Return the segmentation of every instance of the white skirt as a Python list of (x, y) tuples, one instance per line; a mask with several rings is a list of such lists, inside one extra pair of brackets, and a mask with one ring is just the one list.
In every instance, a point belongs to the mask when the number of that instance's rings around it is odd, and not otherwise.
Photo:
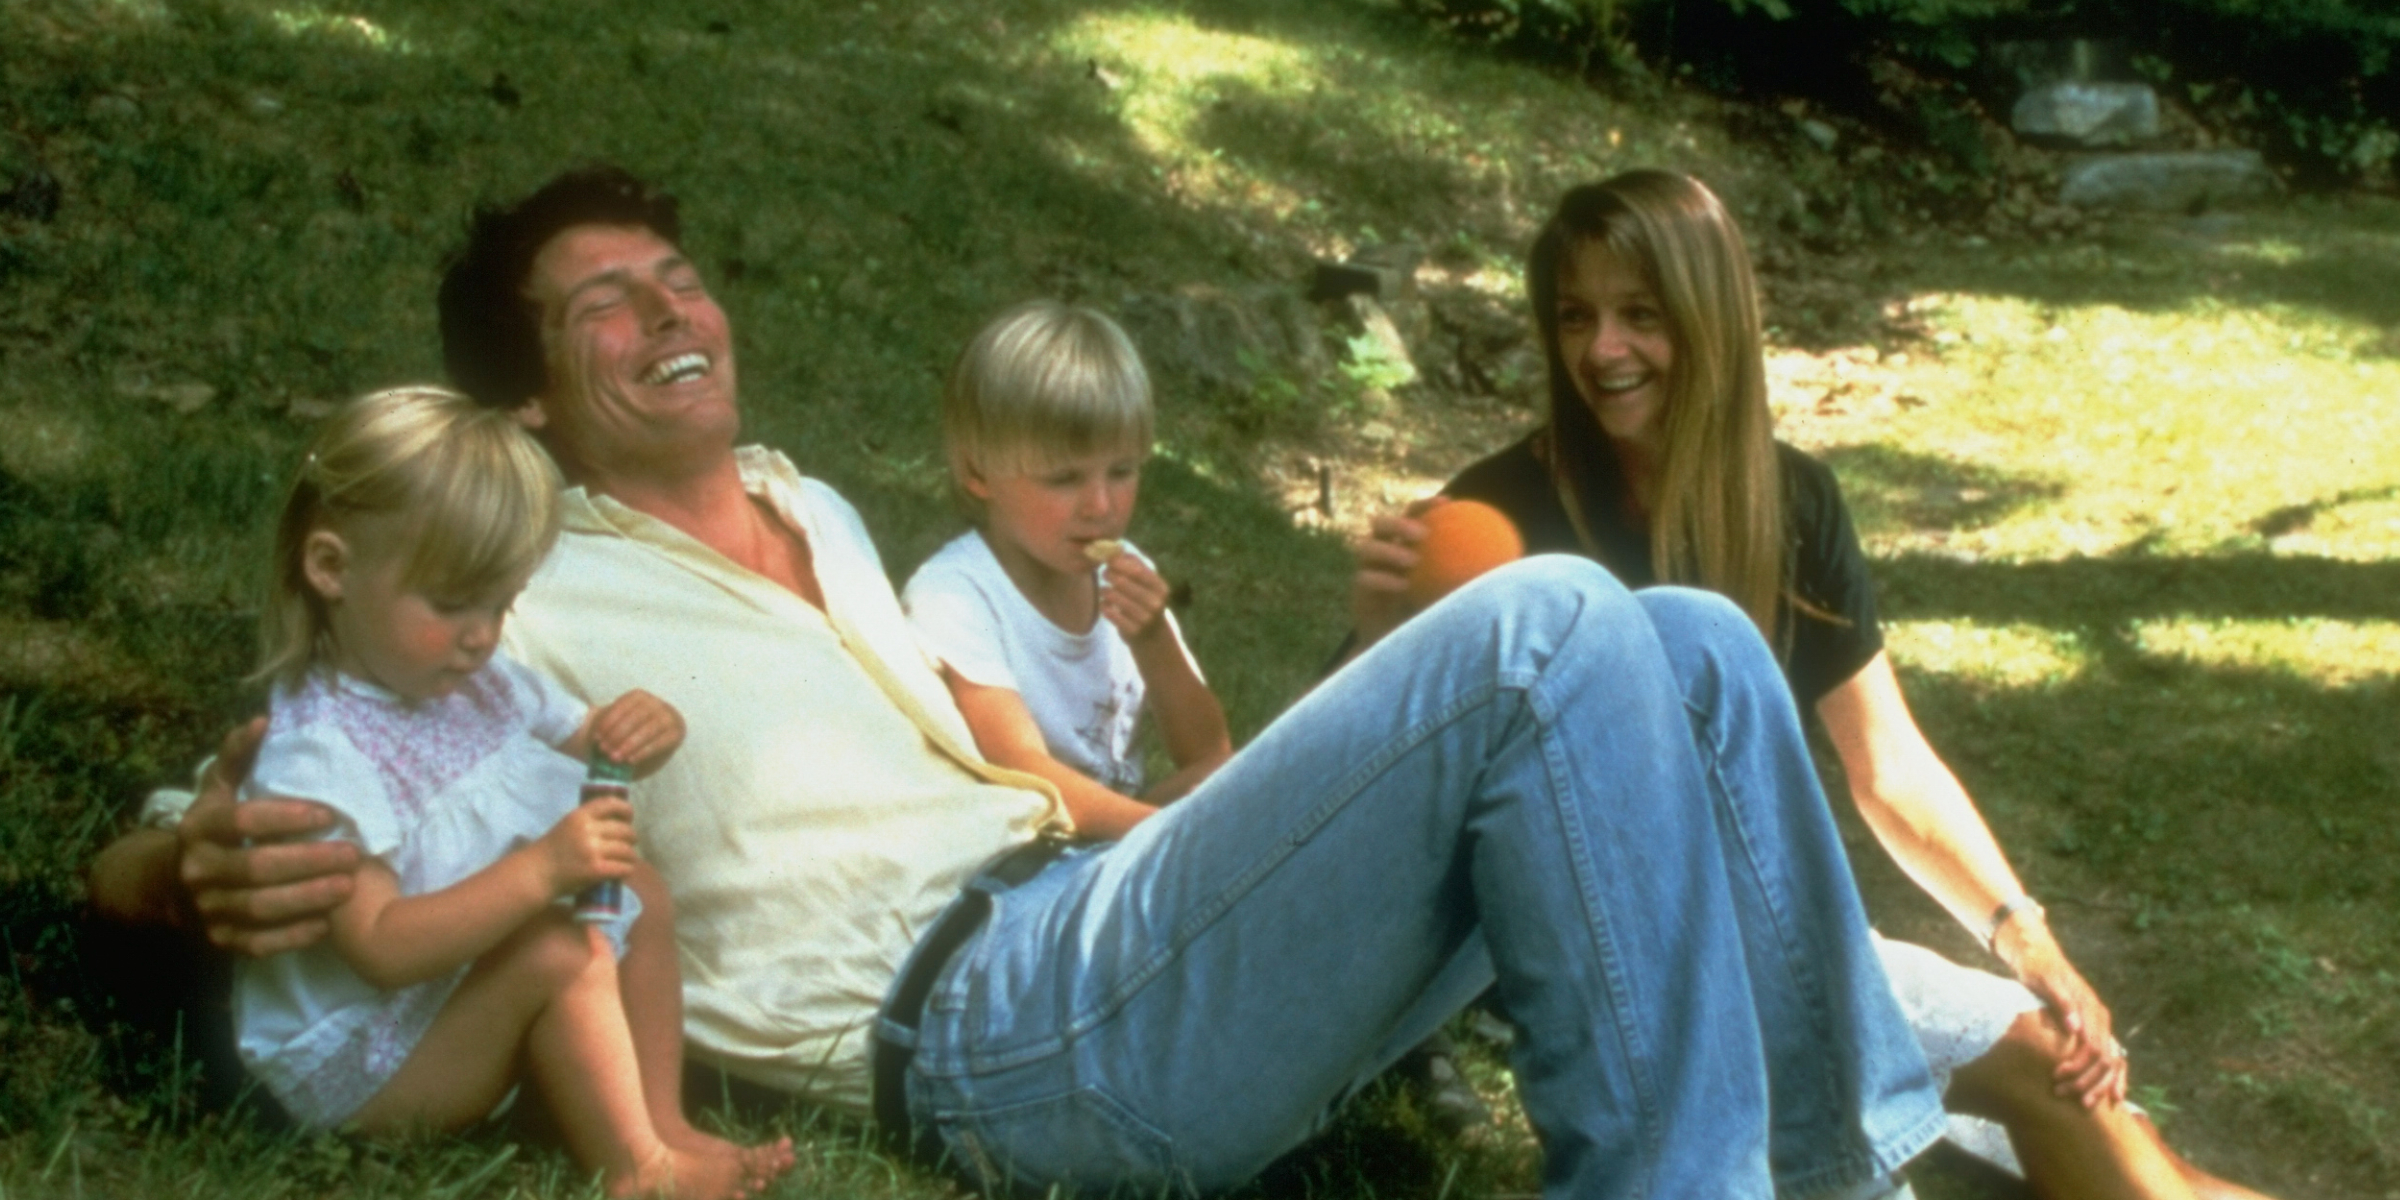
[[(1954, 1070), (1989, 1053), (2020, 1015), (2042, 1008), (2042, 1001), (2019, 983), (1984, 971), (1959, 965), (1925, 947), (1876, 936), (1873, 940), (1900, 1006), (1930, 1066), (1937, 1089), (1946, 1092)], [(2023, 1173), (2003, 1128), (1987, 1119), (1952, 1113), (1947, 1139), (1963, 1150), (2022, 1177)]]

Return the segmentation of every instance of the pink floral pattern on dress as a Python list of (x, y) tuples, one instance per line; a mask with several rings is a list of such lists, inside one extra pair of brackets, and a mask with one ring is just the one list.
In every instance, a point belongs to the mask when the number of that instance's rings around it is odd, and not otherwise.
[(312, 675), (286, 710), (295, 728), (329, 719), (377, 771), (402, 828), (412, 827), (422, 818), (427, 801), (506, 744), (513, 731), (523, 727), (526, 701), (504, 673), (486, 666), (443, 697), (412, 703), (350, 687), (322, 673)]

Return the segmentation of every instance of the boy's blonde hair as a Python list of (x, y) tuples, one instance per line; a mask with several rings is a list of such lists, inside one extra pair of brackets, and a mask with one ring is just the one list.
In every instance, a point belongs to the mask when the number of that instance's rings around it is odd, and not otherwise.
[[(554, 543), (560, 524), (560, 475), (548, 456), (508, 412), (489, 408), (445, 387), (409, 386), (367, 394), (344, 407), (315, 438), (288, 494), (276, 531), (272, 571), (262, 617), (260, 665), (252, 677), (293, 687), (326, 658), (330, 642), (325, 601), (305, 577), (304, 554), (310, 533), (329, 528), (350, 539), (353, 556), (404, 554), (403, 585), (435, 597), (470, 597), (532, 571)], [(397, 539), (381, 547), (359, 545), (361, 518), (396, 518)]]
[(963, 483), (970, 475), (1001, 476), (1036, 472), (1067, 458), (1128, 445), (1147, 455), (1153, 436), (1153, 410), (1149, 378), (1131, 338), (1110, 318), (1092, 309), (1040, 299), (1015, 306), (988, 323), (961, 352), (948, 375), (943, 398), (943, 433), (955, 494), (971, 516), (980, 519), (981, 505), (963, 492)]

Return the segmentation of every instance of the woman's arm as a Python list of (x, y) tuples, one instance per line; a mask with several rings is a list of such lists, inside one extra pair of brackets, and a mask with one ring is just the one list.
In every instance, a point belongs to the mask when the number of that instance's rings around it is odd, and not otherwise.
[(1101, 592), (1100, 611), (1123, 635), (1145, 684), (1149, 704), (1176, 772), (1149, 790), (1143, 799), (1163, 804), (1186, 793), (1232, 755), (1228, 729), (1220, 703), (1205, 684), (1189, 652), (1166, 615), (1167, 585), (1157, 574), (1128, 551), (1117, 555), (1107, 566), (1109, 586)]
[(973, 684), (945, 665), (942, 674), (984, 757), (994, 764), (1038, 776), (1056, 785), (1080, 836), (1096, 840), (1116, 840), (1157, 810), (1155, 806), (1119, 794), (1051, 756), (1035, 720), (1016, 690)]
[(546, 834), (451, 887), (418, 896), (400, 896), (396, 876), (380, 862), (370, 860), (358, 869), (353, 896), (331, 914), (332, 943), (345, 962), (370, 984), (393, 991), (434, 977), (480, 957), (558, 897), (601, 881), (626, 877), (635, 862), (631, 805), (621, 798), (579, 804)]
[(1997, 930), (1990, 929), (1995, 911), (2025, 891), (1991, 832), (1959, 782), (1926, 741), (1904, 699), (1887, 655), (1879, 651), (1864, 667), (1817, 702), (1817, 710), (1843, 764), (1854, 803), (1876, 837), (1910, 877), (1980, 938), (1990, 934), (1993, 951), (2050, 1007), (2081, 1044), (2060, 1068), (2060, 1082), (2088, 1104), (2124, 1097), (2123, 1057), (2115, 1052), (2109, 1010), (2068, 959), (2037, 908), (2017, 908)]

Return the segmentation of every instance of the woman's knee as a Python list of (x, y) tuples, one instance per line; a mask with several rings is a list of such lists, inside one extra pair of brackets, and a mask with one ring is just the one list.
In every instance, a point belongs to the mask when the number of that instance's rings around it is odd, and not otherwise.
[(1956, 1072), (1952, 1095), (1961, 1106), (1987, 1116), (2004, 1117), (2052, 1107), (2075, 1108), (2073, 1103), (2054, 1094), (2054, 1073), (2071, 1049), (2069, 1039), (2044, 1010), (2037, 1009), (2020, 1014), (1991, 1049)]

